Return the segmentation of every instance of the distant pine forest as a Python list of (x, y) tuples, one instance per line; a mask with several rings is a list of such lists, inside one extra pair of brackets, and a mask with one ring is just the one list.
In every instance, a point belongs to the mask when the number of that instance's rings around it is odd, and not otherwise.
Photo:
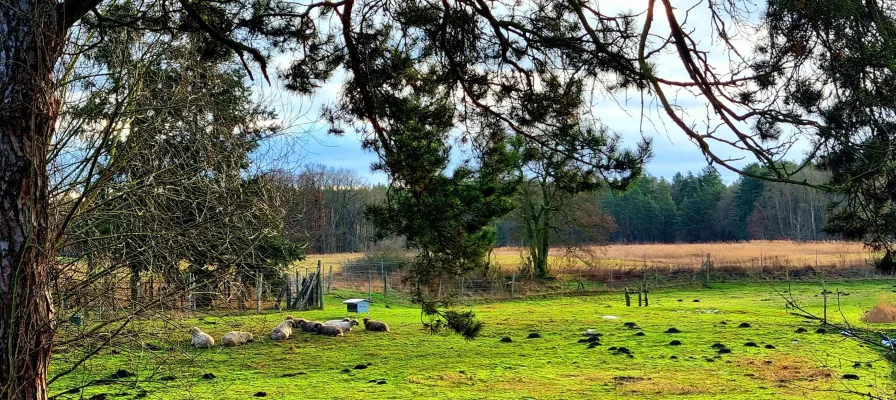
[[(707, 167), (696, 173), (678, 173), (670, 180), (647, 175), (640, 178), (625, 192), (603, 191), (578, 194), (556, 207), (551, 218), (552, 246), (586, 245), (608, 243), (682, 243), (757, 240), (786, 240), (805, 241), (838, 239), (823, 230), (826, 217), (837, 198), (833, 195), (805, 186), (776, 183), (742, 176), (727, 186), (713, 167)], [(303, 233), (309, 242), (308, 253), (317, 254), (371, 251), (376, 245), (373, 226), (364, 218), (365, 205), (384, 201), (388, 186), (370, 184), (356, 171), (334, 168), (322, 165), (307, 165), (299, 173), (279, 172), (295, 191), (290, 231)], [(499, 246), (525, 246), (525, 213), (513, 211), (495, 223)], [(824, 182), (827, 178), (824, 172), (808, 167), (796, 176), (808, 182)], [(537, 194), (520, 192), (520, 196)]]

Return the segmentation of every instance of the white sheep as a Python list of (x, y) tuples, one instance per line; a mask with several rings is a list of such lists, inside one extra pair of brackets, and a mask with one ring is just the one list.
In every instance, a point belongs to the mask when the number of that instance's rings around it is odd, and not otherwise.
[(324, 322), (324, 326), (325, 325), (337, 326), (341, 328), (343, 332), (351, 331), (353, 327), (359, 325), (357, 319), (345, 318), (341, 320), (331, 320)]
[(232, 331), (227, 333), (223, 336), (221, 341), (224, 346), (239, 346), (245, 344), (254, 340), (253, 336), (250, 332)]
[(292, 316), (287, 316), (286, 319), (273, 329), (270, 335), (271, 339), (276, 340), (284, 340), (289, 338), (292, 334), (292, 330), (295, 324), (294, 320)]
[(197, 327), (191, 327), (191, 333), (192, 337), (191, 344), (192, 345), (198, 348), (210, 348), (214, 346), (215, 342), (213, 338), (209, 335), (203, 332)]

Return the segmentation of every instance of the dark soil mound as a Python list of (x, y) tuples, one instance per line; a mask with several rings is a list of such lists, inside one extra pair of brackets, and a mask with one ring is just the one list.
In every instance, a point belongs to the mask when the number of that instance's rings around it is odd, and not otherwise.
[(804, 328), (801, 327), (799, 328), (794, 332), (799, 333), (805, 333), (808, 331)]
[(663, 332), (669, 334), (674, 334), (682, 332), (680, 330), (674, 327), (672, 327)]
[(216, 378), (216, 376), (212, 373), (207, 373), (202, 376), (202, 379), (211, 380)]
[(682, 344), (681, 341), (677, 340), (674, 340), (670, 342), (669, 345), (674, 346), (680, 346)]
[(115, 372), (109, 376), (109, 379), (120, 379), (127, 378), (135, 376), (136, 375), (124, 369), (120, 369)]
[(747, 347), (758, 347), (758, 345), (754, 342), (746, 342), (744, 345)]
[(542, 338), (542, 336), (537, 332), (532, 332), (526, 337), (529, 339)]
[(768, 344), (764, 346), (766, 350), (767, 349), (775, 349), (776, 347), (774, 345)]
[(266, 397), (268, 393), (261, 391), (254, 393), (254, 397)]
[(726, 347), (722, 347), (724, 348), (719, 348), (718, 351), (719, 354), (727, 354), (731, 353), (731, 350)]
[(500, 342), (505, 343), (511, 343), (513, 340), (509, 337), (505, 336), (500, 339)]
[(642, 331), (640, 331), (636, 333), (635, 336), (645, 336), (645, 333)]
[(353, 367), (355, 368), (353, 369), (358, 370), (362, 370), (367, 368), (368, 366), (364, 364), (359, 364)]
[(842, 377), (843, 379), (848, 380), (858, 380), (859, 378), (857, 375), (853, 374), (844, 374)]
[(748, 323), (744, 322), (740, 324), (737, 326), (740, 328), (749, 328), (752, 326)]

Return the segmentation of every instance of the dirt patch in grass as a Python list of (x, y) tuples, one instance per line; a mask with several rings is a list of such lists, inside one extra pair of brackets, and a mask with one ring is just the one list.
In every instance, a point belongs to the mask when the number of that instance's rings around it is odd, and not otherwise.
[(658, 381), (650, 378), (616, 377), (614, 381), (616, 391), (624, 394), (661, 395), (665, 396), (682, 395), (699, 395), (716, 393), (707, 385), (698, 386), (686, 383), (682, 383), (666, 381)]
[(807, 358), (795, 356), (786, 356), (784, 357), (765, 358), (753, 357), (746, 357), (735, 360), (736, 364), (747, 372), (752, 373), (755, 378), (772, 383), (784, 383), (796, 381), (815, 381), (830, 378), (832, 375), (830, 371), (816, 366)]

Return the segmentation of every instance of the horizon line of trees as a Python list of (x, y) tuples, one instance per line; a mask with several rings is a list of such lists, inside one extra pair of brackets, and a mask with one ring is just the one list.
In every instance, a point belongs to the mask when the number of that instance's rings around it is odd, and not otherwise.
[[(839, 240), (841, 236), (825, 232), (823, 228), (836, 196), (810, 187), (771, 182), (743, 176), (731, 184), (725, 184), (715, 168), (708, 166), (697, 172), (676, 173), (671, 180), (644, 174), (625, 192), (602, 190), (577, 194), (553, 213), (551, 245), (559, 246), (618, 243), (676, 243), (763, 240), (792, 240), (796, 241)], [(310, 163), (297, 172), (281, 171), (280, 174), (289, 175), (298, 189), (303, 207), (291, 230), (307, 232), (308, 254), (322, 254), (372, 251), (376, 246), (373, 227), (363, 214), (365, 206), (385, 201), (388, 185), (368, 183), (357, 171)], [(530, 243), (525, 228), (525, 216), (519, 208), (496, 220), (497, 239), (496, 246), (526, 247)], [(812, 182), (822, 182), (828, 179), (828, 173), (808, 166), (795, 177)], [(757, 164), (747, 168), (758, 175), (765, 172)], [(526, 202), (520, 192), (516, 199), (518, 205)]]

